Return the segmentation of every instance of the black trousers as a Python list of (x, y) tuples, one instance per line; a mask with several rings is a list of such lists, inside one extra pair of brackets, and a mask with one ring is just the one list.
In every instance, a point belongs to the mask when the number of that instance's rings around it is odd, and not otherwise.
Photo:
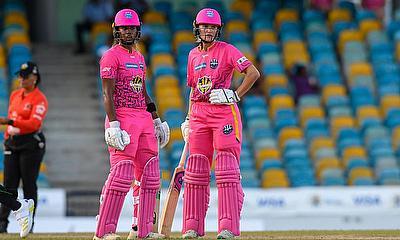
[[(39, 174), (40, 167), (45, 151), (45, 136), (41, 133), (36, 133), (32, 134), (29, 134), (11, 137), (5, 141), (4, 156), (4, 186), (13, 196), (15, 200), (18, 196), (17, 190), (22, 179), (22, 186), (25, 199), (33, 199), (35, 204), (35, 211), (37, 204), (37, 186), (36, 182)], [(8, 222), (8, 218), (11, 209), (3, 204), (0, 206), (0, 224), (7, 226)]]
[(77, 52), (84, 52), (85, 50), (84, 35), (82, 35), (86, 32), (90, 32), (93, 26), (93, 23), (89, 21), (86, 21), (82, 22), (76, 23), (75, 28), (76, 36), (77, 48)]

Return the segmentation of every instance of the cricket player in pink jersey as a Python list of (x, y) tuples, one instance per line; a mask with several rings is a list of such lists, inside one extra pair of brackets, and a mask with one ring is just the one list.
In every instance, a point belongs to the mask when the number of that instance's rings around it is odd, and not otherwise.
[[(240, 114), (236, 103), (240, 101), (241, 97), (249, 90), (260, 75), (258, 71), (250, 61), (234, 46), (218, 40), (222, 26), (220, 14), (214, 9), (206, 8), (199, 11), (193, 24), (193, 31), (199, 45), (190, 52), (188, 57), (187, 78), (187, 83), (191, 90), (189, 108), (187, 119), (181, 126), (184, 139), (189, 142), (190, 155), (187, 161), (184, 180), (183, 238), (197, 238), (205, 235), (204, 223), (209, 200), (210, 169), (215, 148), (216, 154), (215, 174), (218, 192), (218, 239), (230, 239), (240, 235), (240, 215), (244, 197), (241, 185), (239, 165), (242, 135), (242, 126)], [(243, 82), (236, 90), (229, 90), (233, 73), (235, 69), (245, 75)]]
[(97, 224), (94, 239), (121, 239), (115, 232), (125, 197), (131, 186), (133, 179), (140, 181), (140, 189), (136, 198), (138, 202), (137, 237), (144, 239), (152, 239), (165, 238), (160, 234), (151, 232), (152, 228), (156, 194), (160, 184), (160, 176), (157, 140), (162, 148), (169, 142), (169, 128), (167, 123), (161, 121), (156, 112), (156, 107), (146, 92), (145, 83), (146, 68), (144, 56), (136, 49), (136, 43), (140, 37), (140, 23), (137, 13), (130, 9), (123, 9), (116, 14), (113, 26), (113, 33), (115, 42), (112, 48), (105, 52), (100, 62), (100, 75), (102, 79), (104, 103), (106, 113), (105, 126), (105, 138), (110, 155), (110, 172), (101, 193), (99, 213), (97, 217)]

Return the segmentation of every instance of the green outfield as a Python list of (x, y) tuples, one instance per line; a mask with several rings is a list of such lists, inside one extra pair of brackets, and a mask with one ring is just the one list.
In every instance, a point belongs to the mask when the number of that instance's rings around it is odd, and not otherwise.
[[(391, 240), (400, 239), (400, 230), (377, 230), (373, 231), (369, 230), (367, 231), (275, 231), (253, 232), (243, 232), (241, 237), (238, 239), (262, 239), (285, 240), (297, 239), (300, 240), (309, 240), (313, 239), (324, 240)], [(70, 240), (72, 239), (77, 240), (92, 239), (93, 233), (54, 233), (50, 234), (30, 234), (27, 239), (33, 239), (37, 240), (41, 239), (46, 240)], [(16, 239), (20, 239), (17, 234), (0, 234), (0, 239), (5, 239), (9, 240)], [(216, 239), (216, 233), (208, 233), (204, 239)], [(174, 233), (172, 238), (168, 239), (180, 239), (180, 234)], [(128, 233), (121, 234), (122, 239), (126, 239)]]

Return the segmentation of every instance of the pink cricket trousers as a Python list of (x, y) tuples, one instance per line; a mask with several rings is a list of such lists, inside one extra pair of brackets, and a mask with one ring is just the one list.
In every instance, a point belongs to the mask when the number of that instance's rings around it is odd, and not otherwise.
[(217, 105), (204, 102), (194, 102), (192, 105), (190, 116), (189, 144), (190, 154), (202, 154), (206, 156), (210, 162), (211, 167), (214, 150), (215, 149), (217, 153), (222, 151), (232, 153), (238, 161), (239, 166), (241, 148), (242, 132), (242, 124), (239, 110), (236, 104), (230, 105)]

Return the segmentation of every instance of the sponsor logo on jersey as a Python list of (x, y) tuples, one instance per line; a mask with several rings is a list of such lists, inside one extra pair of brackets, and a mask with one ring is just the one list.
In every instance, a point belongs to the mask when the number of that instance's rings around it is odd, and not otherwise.
[(144, 68), (144, 64), (143, 63), (139, 63), (139, 67), (143, 72)]
[(198, 79), (197, 87), (199, 91), (203, 94), (207, 93), (211, 88), (212, 86), (212, 82), (210, 78), (211, 77), (205, 76), (202, 77)]
[(100, 71), (104, 72), (108, 72), (111, 71), (111, 67), (105, 67)]
[(223, 133), (226, 135), (230, 134), (231, 132), (232, 134), (233, 128), (231, 124), (227, 124), (229, 125), (225, 125), (223, 128)]
[(37, 105), (36, 109), (36, 113), (42, 115), (43, 115), (46, 109), (44, 105)]
[(131, 68), (138, 69), (138, 65), (133, 63), (126, 63), (126, 68)]
[(207, 64), (206, 63), (203, 63), (196, 65), (194, 68), (195, 71), (200, 70), (207, 67)]
[(240, 58), (236, 61), (238, 62), (236, 63), (241, 64), (247, 61), (248, 59), (244, 56)]
[(218, 60), (216, 59), (212, 59), (210, 62), (210, 66), (212, 69), (216, 69), (218, 66)]
[(135, 76), (130, 82), (130, 86), (132, 87), (133, 91), (137, 93), (141, 92), (143, 84), (143, 81), (141, 77), (139, 76)]

